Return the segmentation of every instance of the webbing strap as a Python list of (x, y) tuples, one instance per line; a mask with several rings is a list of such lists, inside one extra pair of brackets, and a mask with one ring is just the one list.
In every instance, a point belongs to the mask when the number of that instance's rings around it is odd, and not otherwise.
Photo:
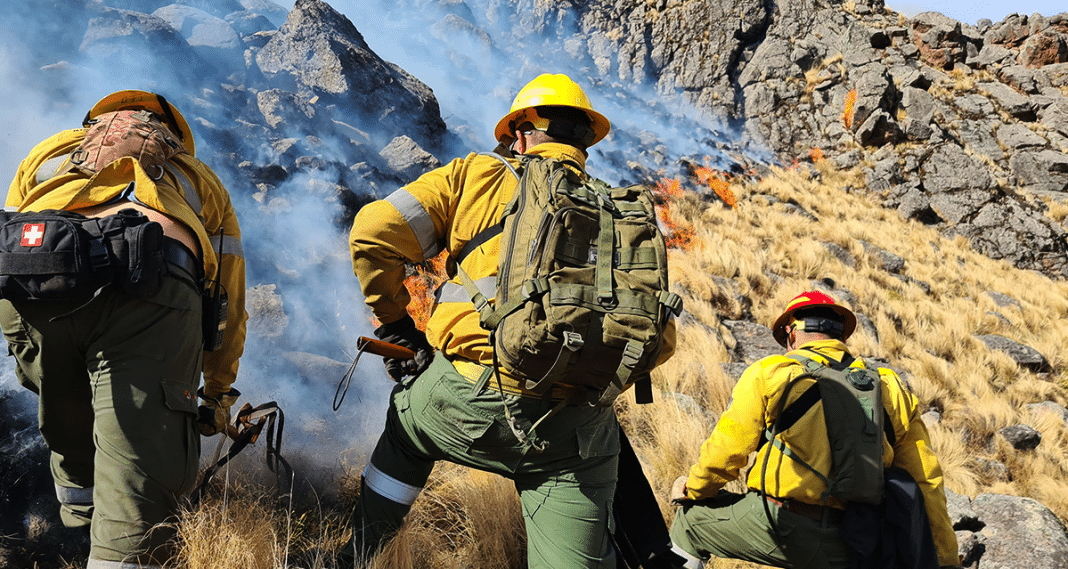
[(52, 273), (61, 273), (74, 272), (70, 269), (76, 266), (77, 255), (72, 252), (5, 252), (0, 254), (0, 273), (10, 275), (34, 275)]
[(615, 233), (614, 228), (614, 220), (609, 207), (611, 203), (606, 197), (600, 196), (600, 226), (598, 238), (598, 254), (596, 266), (596, 279), (598, 300), (602, 305), (611, 303), (614, 297), (612, 265)]
[(472, 302), (476, 310), (480, 316), (480, 322), (483, 327), (489, 326), (495, 327), (500, 318), (496, 314), (494, 308), (480, 289), (475, 281), (457, 264), (457, 275), (460, 279)]
[(581, 350), (584, 344), (584, 340), (580, 334), (570, 331), (564, 331), (562, 344), (552, 365), (539, 380), (527, 380), (526, 385), (528, 389), (538, 394), (542, 394), (549, 389), (571, 359), (572, 354)]
[[(777, 437), (772, 440), (772, 444), (775, 448), (779, 449), (782, 454), (792, 459), (808, 469), (823, 481), (828, 488), (831, 486), (831, 481), (824, 475), (801, 459), (797, 454), (787, 447), (783, 441)], [(765, 431), (765, 436), (770, 438), (772, 435), (770, 429)]]
[(616, 378), (617, 383), (621, 388), (626, 385), (629, 381), (634, 368), (638, 365), (644, 352), (643, 344), (635, 340), (629, 340), (624, 348), (619, 366), (616, 371)]
[(456, 260), (457, 266), (461, 263), (477, 248), (503, 232), (503, 224), (497, 223), (483, 230), (474, 236), (471, 240), (467, 242), (457, 255)]

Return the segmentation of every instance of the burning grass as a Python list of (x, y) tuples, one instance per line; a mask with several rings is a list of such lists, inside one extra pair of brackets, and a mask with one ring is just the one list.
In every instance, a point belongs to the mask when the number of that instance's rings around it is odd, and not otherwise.
[[(658, 494), (665, 520), (674, 516), (666, 497), (669, 483), (696, 459), (699, 447), (728, 403), (734, 380), (722, 365), (731, 361), (735, 340), (721, 320), (750, 318), (767, 325), (788, 300), (817, 281), (832, 281), (853, 294), (845, 303), (874, 322), (878, 337), (861, 328), (848, 343), (860, 354), (886, 359), (908, 382), (920, 400), (922, 411), (937, 410), (942, 419), (928, 426), (949, 490), (970, 496), (986, 491), (1033, 497), (1050, 507), (1061, 519), (1068, 519), (1068, 431), (1061, 418), (1032, 414), (1027, 404), (1049, 401), (1068, 403), (1068, 285), (979, 255), (961, 239), (945, 239), (931, 228), (905, 221), (866, 198), (840, 189), (857, 183), (852, 173), (834, 172), (827, 160), (820, 160), (818, 182), (803, 170), (778, 170), (762, 180), (724, 180), (737, 202), (729, 208), (703, 201), (692, 189), (705, 187), (710, 179), (665, 180), (658, 184), (661, 220), (670, 231), (686, 235), (671, 253), (672, 277), (677, 291), (685, 296), (687, 318), (680, 321), (678, 352), (653, 374), (658, 391), (652, 405), (636, 405), (627, 393), (618, 402), (619, 415)], [(524, 566), (524, 527), (513, 485), (502, 478), (440, 463), (397, 540), (379, 558), (374, 567), (435, 569), (457, 567), (480, 569)], [(346, 505), (324, 513), (281, 510), (270, 501), (254, 500), (246, 508), (233, 496), (226, 508), (207, 502), (182, 522), (187, 559), (181, 567), (200, 567), (210, 557), (214, 566), (263, 569), (273, 567), (333, 567), (333, 553), (345, 539)], [(1042, 375), (1027, 371), (974, 338), (981, 333), (998, 333), (1035, 347), (1049, 358), (1053, 371)], [(1014, 451), (998, 434), (999, 429), (1023, 422), (1042, 432), (1042, 444), (1032, 452)], [(925, 287), (891, 277), (858, 242), (862, 240), (908, 259), (902, 273)], [(986, 292), (1002, 292), (1017, 300), (1019, 306), (999, 307)], [(851, 267), (830, 252), (827, 244), (838, 245), (856, 260)], [(709, 565), (717, 569), (754, 566), (718, 559)], [(1009, 478), (990, 466), (994, 460), (1006, 466)], [(344, 465), (358, 473), (364, 464)]]

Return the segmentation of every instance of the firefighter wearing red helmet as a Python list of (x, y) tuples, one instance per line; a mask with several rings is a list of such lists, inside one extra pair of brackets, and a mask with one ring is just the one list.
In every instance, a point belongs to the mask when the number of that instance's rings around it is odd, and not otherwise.
[[(721, 416), (709, 438), (702, 445), (699, 459), (686, 476), (680, 476), (671, 490), (672, 501), (681, 505), (670, 533), (676, 548), (691, 558), (690, 567), (697, 567), (712, 557), (733, 558), (780, 567), (843, 569), (851, 566), (850, 550), (841, 534), (847, 504), (825, 493), (831, 472), (831, 454), (822, 405), (796, 405), (804, 412), (770, 445), (765, 439), (781, 409), (789, 411), (815, 381), (804, 377), (790, 390), (791, 381), (805, 370), (796, 355), (830, 366), (864, 368), (863, 359), (852, 356), (844, 342), (853, 334), (858, 320), (852, 311), (821, 291), (807, 291), (793, 298), (772, 325), (772, 335), (789, 352), (766, 357), (748, 367), (733, 390), (731, 403)], [(947, 512), (942, 472), (920, 414), (918, 400), (891, 369), (879, 368), (887, 434), (883, 442), (883, 466), (901, 468), (911, 476), (923, 498), (931, 535), (927, 554), (942, 567), (959, 567), (957, 542)], [(752, 467), (745, 481), (749, 492), (742, 494), (721, 491), (725, 484), (736, 479), (753, 451), (757, 451), (757, 465), (768, 459), (766, 472)], [(792, 456), (802, 457), (816, 472), (799, 466)]]

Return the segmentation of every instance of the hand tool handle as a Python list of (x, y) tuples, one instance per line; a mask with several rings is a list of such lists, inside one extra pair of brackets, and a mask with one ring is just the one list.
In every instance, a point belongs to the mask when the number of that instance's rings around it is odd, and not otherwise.
[(412, 359), (416, 356), (414, 351), (399, 345), (368, 337), (362, 336), (357, 339), (357, 349), (366, 352), (385, 357), (400, 359)]

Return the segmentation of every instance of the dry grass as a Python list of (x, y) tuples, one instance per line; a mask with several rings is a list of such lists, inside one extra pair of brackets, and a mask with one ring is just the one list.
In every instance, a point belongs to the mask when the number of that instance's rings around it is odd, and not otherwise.
[[(653, 404), (637, 406), (628, 393), (617, 402), (620, 417), (659, 497), (666, 520), (673, 515), (666, 498), (668, 484), (695, 461), (700, 446), (729, 400), (734, 380), (723, 371), (734, 344), (720, 320), (750, 317), (765, 325), (774, 319), (786, 301), (818, 280), (829, 279), (852, 294), (851, 308), (875, 322), (878, 339), (859, 331), (849, 342), (856, 352), (885, 359), (902, 372), (921, 402), (921, 409), (938, 409), (943, 419), (929, 427), (933, 446), (943, 464), (947, 489), (969, 496), (991, 492), (1033, 497), (1050, 507), (1062, 520), (1068, 518), (1068, 429), (1058, 416), (1031, 414), (1026, 405), (1049, 400), (1068, 405), (1068, 284), (980, 256), (961, 239), (944, 239), (933, 229), (904, 220), (862, 196), (840, 189), (857, 185), (854, 174), (833, 171), (826, 160), (818, 162), (818, 181), (799, 169), (779, 170), (760, 182), (730, 181), (738, 209), (706, 204), (689, 195), (669, 205), (671, 219), (694, 224), (696, 247), (672, 253), (672, 278), (685, 297), (688, 317), (681, 325), (676, 355), (653, 374), (660, 391)], [(465, 568), (525, 567), (523, 522), (513, 484), (500, 478), (442, 463), (434, 472), (429, 487), (417, 501), (405, 527), (374, 567)], [(266, 567), (333, 567), (333, 553), (344, 540), (344, 507), (332, 513), (296, 514), (257, 498), (238, 509), (234, 498), (227, 509), (210, 503), (189, 514), (182, 525), (187, 560), (181, 567), (203, 567), (201, 559), (212, 558), (211, 566), (262, 569)], [(1049, 359), (1053, 372), (1041, 376), (1022, 369), (1003, 354), (990, 351), (975, 335), (998, 333), (1036, 348)], [(903, 274), (930, 287), (928, 291), (890, 276), (860, 244), (862, 240), (907, 259)], [(1016, 451), (996, 432), (1022, 422), (1040, 431), (1043, 443), (1035, 451)], [(857, 260), (852, 268), (828, 252), (827, 242), (841, 246)], [(1001, 292), (1015, 299), (1020, 306), (999, 307), (986, 292)], [(999, 461), (1008, 468), (1008, 479), (997, 478), (981, 461)], [(753, 567), (744, 563), (716, 559), (714, 568)], [(818, 218), (816, 222), (798, 213), (798, 207)], [(322, 551), (316, 566), (313, 551)]]

